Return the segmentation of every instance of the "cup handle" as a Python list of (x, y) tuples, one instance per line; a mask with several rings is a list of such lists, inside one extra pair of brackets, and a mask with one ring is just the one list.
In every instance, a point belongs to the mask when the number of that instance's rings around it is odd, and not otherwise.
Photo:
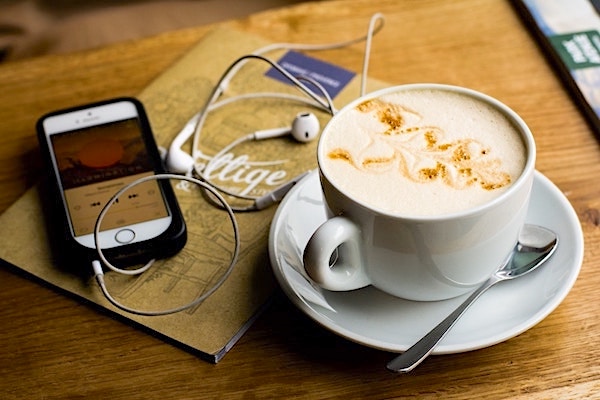
[[(353, 222), (342, 216), (336, 216), (326, 221), (314, 232), (305, 249), (303, 258), (305, 271), (312, 280), (324, 289), (335, 291), (345, 291), (357, 289), (367, 286), (371, 283), (365, 272), (362, 251), (360, 230)], [(337, 252), (334, 264), (330, 265), (333, 256)]]

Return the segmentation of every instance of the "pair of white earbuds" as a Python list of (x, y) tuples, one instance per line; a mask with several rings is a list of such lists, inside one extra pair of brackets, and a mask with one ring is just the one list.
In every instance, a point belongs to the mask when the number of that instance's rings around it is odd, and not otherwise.
[[(256, 131), (243, 137), (239, 140), (227, 146), (218, 153), (221, 154), (231, 149), (243, 141), (256, 140), (261, 140), (286, 136), (290, 135), (297, 141), (301, 143), (307, 143), (317, 138), (320, 131), (320, 124), (318, 119), (313, 113), (307, 112), (297, 114), (290, 127), (276, 128)], [(192, 170), (194, 163), (193, 157), (182, 149), (183, 142), (188, 138), (183, 131), (172, 143), (167, 154), (166, 165), (168, 170), (173, 173), (185, 174)]]
[[(235, 140), (215, 154), (204, 168), (196, 163), (194, 150), (190, 155), (182, 149), (185, 142), (193, 136), (193, 149), (198, 149), (200, 133), (209, 112), (232, 102), (246, 99), (269, 98), (298, 102), (334, 115), (336, 110), (332, 100), (325, 88), (318, 82), (306, 76), (294, 76), (277, 63), (263, 56), (263, 54), (279, 49), (298, 50), (326, 50), (345, 47), (365, 40), (365, 51), (360, 96), (365, 94), (368, 63), (372, 38), (383, 26), (383, 16), (378, 13), (371, 18), (367, 34), (362, 37), (338, 43), (319, 45), (277, 44), (266, 46), (240, 58), (230, 65), (221, 77), (201, 111), (190, 120), (170, 145), (166, 159), (166, 167), (170, 172), (189, 175), (195, 172), (198, 177), (209, 184), (209, 180), (203, 175), (206, 167), (243, 142), (280, 137), (290, 135), (298, 142), (305, 143), (317, 138), (320, 130), (319, 121), (314, 114), (305, 112), (297, 115), (293, 121), (291, 127), (262, 130), (246, 135)], [(305, 96), (301, 97), (283, 93), (258, 93), (236, 96), (218, 102), (230, 82), (244, 64), (251, 60), (259, 60), (267, 63), (280, 72), (286, 79), (300, 90)], [(247, 211), (263, 209), (280, 200), (306, 173), (304, 173), (263, 196), (257, 198), (234, 193), (211, 182), (213, 188), (229, 196), (252, 201), (252, 205), (245, 207), (231, 207), (235, 211)], [(311, 84), (317, 89), (317, 93), (305, 85), (303, 81)]]

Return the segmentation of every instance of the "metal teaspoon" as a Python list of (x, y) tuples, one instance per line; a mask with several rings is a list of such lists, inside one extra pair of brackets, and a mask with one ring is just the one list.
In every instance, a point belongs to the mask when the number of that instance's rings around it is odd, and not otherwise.
[(488, 289), (499, 282), (520, 277), (532, 271), (545, 262), (553, 253), (558, 242), (556, 234), (548, 229), (534, 225), (525, 225), (519, 235), (518, 242), (510, 256), (496, 271), (493, 275), (489, 278), (477, 289), (453, 312), (421, 339), (406, 351), (389, 362), (386, 367), (389, 371), (406, 373), (411, 371), (425, 359), (475, 300)]

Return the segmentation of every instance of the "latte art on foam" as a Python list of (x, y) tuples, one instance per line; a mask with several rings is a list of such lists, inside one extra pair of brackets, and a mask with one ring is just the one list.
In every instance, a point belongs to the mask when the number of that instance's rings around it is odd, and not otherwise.
[(414, 90), (395, 93), (363, 102), (333, 120), (326, 139), (324, 168), (340, 187), (370, 204), (389, 211), (423, 215), (433, 215), (459, 211), (485, 202), (499, 195), (519, 176), (525, 165), (525, 149), (519, 133), (502, 113), (486, 103), (459, 93), (439, 90)]
[[(439, 179), (449, 186), (456, 188), (477, 184), (486, 190), (494, 190), (510, 184), (511, 178), (509, 174), (501, 170), (501, 161), (497, 158), (491, 158), (489, 149), (475, 139), (467, 138), (448, 141), (444, 140), (444, 132), (440, 127), (432, 126), (407, 125), (403, 114), (410, 114), (418, 119), (417, 124), (423, 118), (418, 113), (396, 104), (387, 103), (376, 98), (360, 104), (355, 108), (360, 112), (367, 113), (372, 112), (383, 125), (384, 131), (374, 133), (372, 146), (387, 145), (392, 156), (374, 155), (362, 157), (346, 148), (337, 148), (330, 151), (328, 157), (332, 159), (346, 160), (358, 169), (377, 171), (398, 166), (400, 171), (406, 178), (420, 182), (426, 182)], [(368, 155), (369, 148), (362, 150)]]

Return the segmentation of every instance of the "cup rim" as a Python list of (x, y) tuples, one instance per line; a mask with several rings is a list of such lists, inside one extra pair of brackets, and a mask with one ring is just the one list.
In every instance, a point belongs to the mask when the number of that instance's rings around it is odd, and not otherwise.
[[(319, 172), (336, 190), (355, 203), (368, 210), (389, 217), (422, 222), (446, 220), (479, 214), (495, 207), (523, 186), (530, 182), (535, 170), (536, 154), (536, 147), (533, 134), (522, 118), (512, 109), (494, 97), (470, 88), (446, 84), (432, 83), (412, 83), (392, 86), (377, 90), (355, 99), (341, 108), (330, 120), (324, 128), (319, 139), (317, 150), (317, 160), (319, 167)], [(505, 191), (487, 202), (465, 210), (435, 215), (409, 215), (404, 213), (392, 212), (366, 203), (343, 190), (334, 184), (326, 172), (321, 167), (322, 163), (323, 139), (333, 120), (338, 116), (366, 100), (401, 91), (414, 90), (421, 90), (423, 89), (433, 89), (449, 91), (466, 95), (487, 103), (495, 108), (507, 117), (520, 133), (526, 149), (527, 160), (521, 173), (515, 182)]]

